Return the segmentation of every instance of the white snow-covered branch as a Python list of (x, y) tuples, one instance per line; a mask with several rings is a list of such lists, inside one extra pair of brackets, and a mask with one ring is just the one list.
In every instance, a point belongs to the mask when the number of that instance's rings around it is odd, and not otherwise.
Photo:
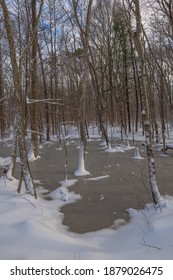
[(58, 105), (65, 105), (62, 103), (57, 102), (61, 99), (29, 99), (26, 95), (26, 103), (28, 104), (32, 104), (36, 103), (41, 102), (49, 104)]
[(40, 134), (38, 135), (43, 135), (45, 134), (40, 132), (38, 131), (37, 131), (26, 129), (26, 132), (30, 132)]
[(2, 102), (5, 98), (6, 100), (6, 96), (4, 96), (1, 100), (0, 98), (0, 102)]

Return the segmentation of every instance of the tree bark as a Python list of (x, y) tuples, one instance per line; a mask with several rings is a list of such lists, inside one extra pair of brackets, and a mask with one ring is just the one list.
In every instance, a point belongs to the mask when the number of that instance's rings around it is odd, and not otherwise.
[[(37, 17), (36, 12), (37, 8), (36, 6), (37, 2), (36, 0), (32, 0), (31, 4), (32, 14), (32, 36), (34, 36), (34, 39), (32, 45), (32, 52), (31, 59), (32, 57), (31, 70), (31, 92), (32, 98), (37, 100), (38, 98), (38, 85), (37, 80), (38, 82), (37, 71), (37, 51), (38, 47), (37, 28)], [(38, 153), (38, 119), (39, 109), (39, 105), (38, 103), (34, 103), (31, 107), (31, 116), (32, 114), (31, 123), (31, 130), (32, 130), (31, 134), (31, 138), (33, 146), (34, 155), (37, 159)], [(35, 36), (34, 34), (35, 31)]]
[(25, 129), (26, 131), (25, 123), (25, 119), (22, 100), (22, 83), (21, 78), (20, 65), (18, 65), (17, 60), (15, 45), (10, 18), (8, 9), (5, 0), (0, 0), (0, 4), (2, 8), (3, 13), (6, 32), (9, 45), (11, 63), (12, 65), (13, 79), (14, 89), (16, 101), (15, 105), (16, 119), (16, 130), (18, 139), (19, 151), (20, 159), (21, 171), (25, 185), (26, 192), (31, 194), (35, 196), (36, 199), (37, 197), (35, 187), (31, 174), (27, 155), (27, 151), (25, 135)]
[[(44, 68), (43, 62), (42, 55), (39, 43), (38, 46), (38, 51), (40, 60), (42, 75), (43, 80), (43, 84), (45, 99), (48, 99), (48, 94), (46, 78)], [(49, 106), (46, 102), (45, 107), (45, 111), (46, 127), (46, 140), (49, 141), (50, 141), (50, 117), (49, 110)]]
[(86, 110), (85, 106), (86, 98), (85, 94), (84, 83), (86, 82), (87, 72), (88, 66), (89, 68), (88, 61), (89, 41), (90, 22), (91, 18), (91, 12), (93, 1), (94, 0), (89, 0), (89, 2), (87, 6), (87, 10), (85, 24), (85, 28), (83, 28), (82, 24), (81, 24), (79, 19), (77, 9), (78, 11), (78, 1), (72, 1), (72, 2), (74, 13), (76, 23), (78, 27), (83, 48), (83, 53), (81, 57), (79, 58), (80, 62), (81, 73), (80, 73), (78, 90), (79, 102), (79, 115), (80, 135), (81, 147), (83, 147), (83, 157), (85, 160), (86, 146), (86, 133), (85, 128)]
[(147, 83), (146, 74), (147, 76), (146, 67), (144, 49), (142, 44), (141, 35), (142, 29), (141, 14), (139, 0), (135, 0), (135, 8), (136, 26), (136, 30), (134, 33), (134, 42), (139, 56), (140, 62), (140, 80), (142, 92), (143, 102), (144, 106), (142, 112), (144, 124), (145, 134), (146, 149), (148, 158), (149, 174), (149, 180), (151, 188), (152, 196), (154, 204), (157, 205), (162, 206), (163, 202), (163, 199), (160, 194), (159, 191), (157, 184), (155, 170), (155, 162), (153, 154), (152, 143), (151, 119), (151, 117), (149, 105), (149, 94), (147, 90)]
[(4, 94), (4, 82), (3, 75), (2, 60), (1, 43), (1, 37), (0, 40), (0, 101), (1, 99), (0, 106), (0, 133), (1, 139), (3, 139), (5, 134), (6, 125), (5, 114), (5, 110), (4, 106), (5, 108), (4, 97), (5, 97)]

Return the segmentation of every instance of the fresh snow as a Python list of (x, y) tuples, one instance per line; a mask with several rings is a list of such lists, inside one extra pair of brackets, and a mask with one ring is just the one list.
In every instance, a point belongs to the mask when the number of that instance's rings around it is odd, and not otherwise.
[(32, 145), (31, 146), (28, 153), (28, 161), (33, 161), (38, 159), (39, 158), (41, 157), (39, 156), (36, 157), (38, 158), (35, 157), (34, 152)]
[(83, 176), (90, 175), (90, 172), (85, 169), (85, 165), (84, 154), (84, 148), (82, 144), (80, 144), (79, 149), (79, 154), (78, 165), (78, 169), (74, 172), (75, 176)]
[[(0, 184), (0, 259), (69, 259), (74, 260), (76, 255), (81, 259), (162, 259), (173, 259), (173, 197), (165, 197), (166, 205), (163, 209), (156, 208), (151, 204), (146, 206), (146, 208), (139, 211), (132, 209), (128, 210), (131, 220), (128, 224), (124, 224), (124, 220), (116, 220), (111, 228), (84, 234), (76, 234), (68, 231), (68, 228), (62, 224), (63, 214), (59, 211), (61, 207), (67, 203), (76, 201), (80, 197), (68, 190), (69, 201), (63, 199), (64, 194), (67, 190), (67, 184), (65, 188), (65, 182), (61, 182), (61, 187), (53, 192), (52, 191), (53, 200), (43, 200), (42, 195), (43, 189), (39, 186), (37, 201), (32, 196), (24, 194), (24, 188), (22, 189), (23, 193), (19, 194), (16, 192), (18, 180), (14, 179), (13, 181), (4, 180), (1, 176)], [(100, 199), (105, 199), (101, 194)]]
[(171, 143), (165, 145), (168, 147), (166, 148), (173, 149), (173, 144), (169, 144)]
[[(81, 260), (130, 259), (135, 260), (148, 259), (173, 260), (173, 198), (169, 196), (165, 196), (165, 207), (158, 208), (151, 204), (146, 205), (145, 209), (138, 210), (134, 209), (127, 209), (131, 219), (128, 224), (122, 219), (117, 219), (110, 228), (83, 234), (76, 234), (69, 231), (67, 226), (62, 225), (63, 216), (59, 209), (68, 203), (74, 203), (79, 199), (83, 199), (80, 195), (70, 191), (70, 187), (78, 181), (69, 179), (58, 182), (55, 190), (48, 194), (48, 191), (40, 186), (37, 190), (38, 199), (36, 200), (30, 195), (24, 193), (24, 186), (20, 194), (17, 193), (18, 180), (8, 181), (3, 175), (0, 180), (0, 259), (5, 260), (21, 259), (42, 260), (74, 260), (77, 258)], [(78, 174), (83, 175), (84, 171), (89, 172), (85, 170), (84, 163), (79, 156)], [(10, 164), (10, 157), (4, 158), (0, 157), (0, 166), (3, 167)], [(143, 142), (143, 136), (140, 131), (135, 137), (135, 141), (139, 140)], [(96, 127), (93, 131), (93, 139), (98, 139), (99, 135)], [(106, 178), (108, 175), (89, 178), (90, 179), (98, 180)], [(71, 133), (71, 137), (78, 137), (77, 132), (72, 129)], [(120, 137), (120, 131), (116, 129), (114, 137)], [(104, 196), (100, 192), (100, 200), (104, 200)], [(133, 135), (129, 134), (128, 139), (133, 139)], [(52, 142), (47, 142), (46, 145), (52, 145)], [(47, 195), (48, 199), (42, 199)], [(125, 150), (124, 146), (119, 148)], [(52, 139), (52, 141), (57, 141), (57, 139)], [(119, 167), (118, 162), (115, 166)], [(61, 186), (57, 189), (59, 183)]]
[(61, 185), (62, 186), (58, 188), (51, 192), (49, 196), (53, 199), (57, 199), (68, 202), (72, 202), (76, 201), (76, 200), (81, 198), (81, 196), (79, 195), (74, 194), (76, 193), (70, 192), (69, 192), (67, 188), (75, 184), (78, 180), (74, 179), (70, 180), (64, 180), (59, 182)]
[(124, 152), (124, 149), (122, 147), (118, 146), (117, 146), (114, 148), (113, 149), (110, 145), (110, 147), (105, 149), (105, 151), (110, 153), (119, 152)]
[(134, 155), (132, 158), (137, 160), (140, 159), (144, 159), (144, 158), (140, 156), (139, 149), (137, 148), (135, 148)]
[(62, 187), (69, 187), (74, 185), (78, 180), (76, 179), (69, 179), (71, 180), (67, 179), (65, 180), (59, 181), (59, 183), (60, 183)]
[(5, 166), (9, 166), (11, 161), (11, 157), (7, 157), (3, 158), (5, 157), (0, 157), (0, 166), (5, 167)]

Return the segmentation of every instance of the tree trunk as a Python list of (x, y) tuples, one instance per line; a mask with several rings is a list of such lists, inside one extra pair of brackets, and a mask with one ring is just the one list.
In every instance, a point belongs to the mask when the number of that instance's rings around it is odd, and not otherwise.
[(88, 61), (89, 41), (90, 22), (91, 18), (91, 12), (92, 8), (93, 0), (89, 0), (88, 2), (86, 16), (85, 27), (83, 27), (78, 16), (78, 2), (77, 2), (73, 0), (72, 2), (74, 13), (75, 19), (80, 33), (80, 37), (83, 49), (83, 53), (81, 58), (80, 59), (79, 57), (81, 66), (80, 64), (81, 71), (79, 79), (78, 93), (79, 99), (79, 112), (80, 132), (80, 142), (81, 140), (80, 148), (83, 153), (84, 164), (85, 163), (86, 143), (86, 138), (85, 123), (86, 115), (85, 117), (86, 111), (85, 105), (86, 99), (86, 90), (84, 87), (84, 83), (86, 82), (87, 74), (87, 69), (89, 68)]
[[(45, 99), (48, 99), (48, 95), (47, 86), (45, 73), (44, 68), (42, 56), (40, 46), (38, 43), (38, 50), (40, 61), (42, 74), (43, 82), (44, 93)], [(49, 141), (50, 141), (50, 117), (49, 110), (49, 106), (46, 102), (45, 106), (45, 110), (46, 126), (46, 140)]]
[[(38, 98), (38, 88), (37, 79), (38, 81), (37, 72), (37, 51), (38, 45), (37, 30), (36, 33), (35, 30), (37, 29), (37, 25), (36, 6), (36, 0), (32, 0), (31, 2), (32, 12), (32, 35), (33, 37), (34, 36), (34, 38), (32, 45), (32, 53), (31, 58), (32, 56), (31, 71), (31, 94), (32, 98), (37, 100)], [(31, 116), (32, 114), (31, 121), (31, 130), (32, 130), (31, 134), (31, 138), (33, 146), (34, 155), (37, 159), (38, 153), (38, 116), (39, 104), (37, 103), (35, 103), (31, 105)], [(33, 35), (34, 33), (35, 32), (35, 37), (34, 35)]]
[(1, 0), (0, 4), (1, 4), (2, 9), (4, 17), (4, 21), (8, 40), (10, 52), (10, 56), (12, 67), (13, 77), (14, 89), (16, 100), (15, 107), (16, 105), (16, 130), (18, 139), (19, 149), (20, 160), (21, 170), (23, 178), (25, 185), (26, 192), (31, 194), (35, 196), (35, 198), (37, 197), (35, 187), (32, 178), (31, 174), (27, 155), (27, 151), (25, 135), (25, 122), (23, 106), (22, 101), (22, 84), (20, 71), (20, 67), (18, 66), (16, 53), (15, 46), (12, 29), (8, 10), (5, 0)]
[(144, 49), (142, 45), (141, 36), (142, 25), (141, 20), (141, 14), (139, 0), (135, 0), (135, 8), (136, 26), (136, 30), (134, 33), (134, 42), (139, 56), (140, 62), (140, 80), (142, 92), (143, 101), (144, 107), (142, 111), (143, 118), (144, 122), (145, 135), (146, 149), (148, 158), (149, 174), (149, 180), (151, 188), (152, 196), (154, 204), (161, 206), (164, 204), (163, 199), (160, 194), (158, 189), (155, 172), (155, 163), (153, 155), (152, 144), (151, 120), (150, 116), (151, 116), (150, 112), (149, 103), (149, 94), (147, 91), (147, 83), (146, 74), (147, 76), (145, 60)]
[(123, 34), (124, 37), (123, 42), (123, 60), (124, 68), (123, 66), (124, 70), (124, 85), (125, 89), (124, 87), (126, 102), (127, 117), (128, 127), (128, 132), (131, 132), (131, 120), (130, 105), (129, 92), (128, 77), (128, 73), (127, 56), (127, 51), (126, 40), (125, 36), (127, 36)]
[(12, 147), (11, 160), (10, 165), (6, 174), (7, 179), (12, 180), (13, 180), (13, 178), (15, 170), (16, 163), (17, 153), (17, 134), (16, 123), (15, 121), (14, 130), (13, 140)]
[(0, 104), (0, 133), (1, 139), (3, 139), (5, 135), (6, 124), (5, 115), (5, 110), (4, 106), (5, 108), (4, 97), (4, 87), (3, 74), (2, 61), (1, 44), (1, 37), (0, 40), (0, 101), (1, 99)]

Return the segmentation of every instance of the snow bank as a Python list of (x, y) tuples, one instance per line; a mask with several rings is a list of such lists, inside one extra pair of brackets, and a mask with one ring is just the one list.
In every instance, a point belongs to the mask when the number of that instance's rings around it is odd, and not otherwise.
[(60, 207), (65, 204), (75, 200), (77, 197), (68, 191), (69, 198), (68, 202), (62, 200), (62, 196), (67, 189), (63, 184), (53, 200), (45, 200), (41, 198), (43, 188), (39, 188), (37, 201), (31, 196), (24, 193), (16, 194), (18, 180), (10, 181), (6, 180), (6, 184), (4, 184), (4, 180), (1, 176), (0, 183), (0, 259), (69, 259), (74, 260), (76, 255), (83, 259), (141, 259), (168, 259), (172, 260), (173, 256), (173, 198), (171, 197), (166, 197), (166, 207), (162, 209), (156, 208), (151, 204), (144, 209), (138, 211), (134, 209), (127, 209), (131, 218), (131, 222), (125, 225), (123, 220), (116, 220), (112, 228), (81, 235), (72, 233), (67, 231), (67, 227), (62, 225), (63, 214), (59, 212)]
[(11, 159), (11, 157), (0, 157), (0, 166), (4, 167), (10, 165)]

